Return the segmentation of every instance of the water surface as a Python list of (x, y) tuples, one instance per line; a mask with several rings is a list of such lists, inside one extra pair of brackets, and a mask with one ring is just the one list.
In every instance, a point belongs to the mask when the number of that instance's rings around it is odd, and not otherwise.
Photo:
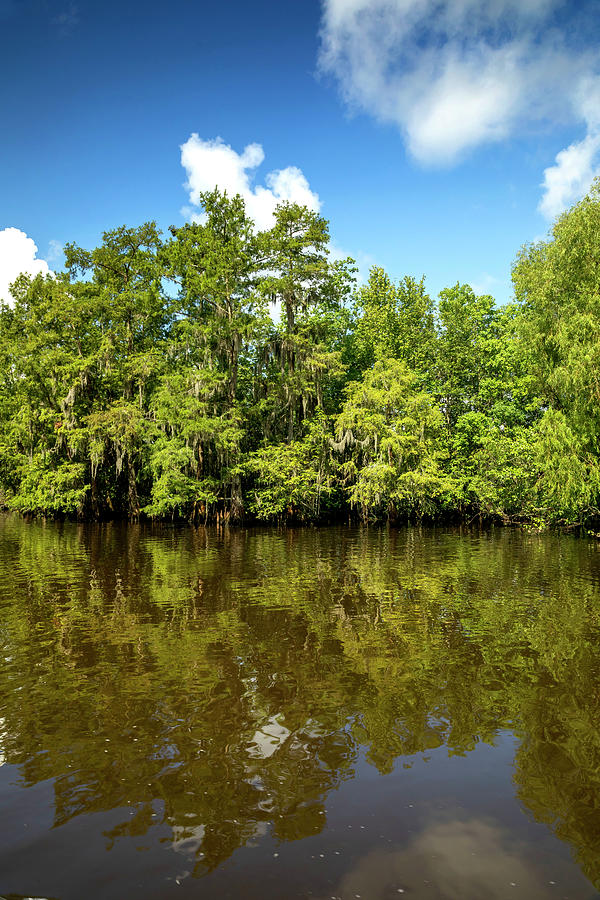
[(593, 898), (600, 886), (600, 551), (598, 541), (509, 531), (312, 529), (294, 531), (177, 529), (40, 523), (0, 516), (0, 895), (77, 900), (201, 898), (393, 898)]

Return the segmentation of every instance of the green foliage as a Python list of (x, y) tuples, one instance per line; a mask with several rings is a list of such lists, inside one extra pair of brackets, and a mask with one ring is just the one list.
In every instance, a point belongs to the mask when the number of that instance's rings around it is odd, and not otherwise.
[(597, 504), (600, 497), (600, 467), (598, 459), (591, 455), (571, 428), (563, 411), (549, 409), (539, 423), (537, 440), (534, 446), (535, 457), (540, 474), (536, 485), (543, 515), (551, 521), (572, 524), (600, 514)]
[(357, 297), (356, 323), (351, 344), (352, 361), (358, 376), (373, 365), (376, 359), (395, 358), (405, 361), (409, 368), (423, 376), (431, 372), (435, 352), (434, 309), (432, 301), (426, 292), (424, 277), (418, 281), (410, 276), (405, 276), (396, 286), (381, 267), (373, 267), (370, 272), (368, 283), (360, 288)]
[(292, 203), (279, 205), (272, 229), (257, 233), (241, 199), (214, 191), (204, 194), (202, 221), (172, 229), (165, 241), (152, 223), (105, 232), (101, 245), (90, 251), (68, 244), (65, 271), (49, 278), (20, 276), (12, 287), (14, 305), (0, 307), (0, 503), (21, 511), (99, 518), (148, 516), (240, 522), (245, 515), (262, 520), (316, 520), (338, 514), (359, 514), (363, 519), (455, 516), (593, 527), (600, 513), (600, 182), (585, 199), (557, 221), (548, 240), (523, 248), (513, 269), (517, 302), (500, 308), (462, 283), (442, 291), (436, 306), (426, 292), (424, 280), (406, 276), (395, 284), (381, 268), (373, 267), (367, 283), (355, 289), (353, 261), (329, 261), (329, 225), (319, 214)]
[(552, 238), (523, 248), (518, 257), (513, 274), (516, 295), (523, 307), (523, 330), (526, 338), (535, 349), (534, 360), (536, 374), (548, 403), (564, 411), (576, 431), (596, 454), (600, 447), (600, 180), (597, 180), (588, 196), (558, 219), (552, 230)]
[(336, 441), (333, 447), (346, 455), (343, 471), (349, 486), (350, 503), (359, 506), (363, 518), (382, 513), (394, 514), (398, 511), (421, 514), (432, 511), (434, 501), (446, 490), (446, 480), (440, 465), (443, 455), (440, 445), (443, 418), (430, 395), (417, 389), (418, 379), (401, 360), (379, 359), (361, 381), (348, 384), (347, 399), (336, 423)]
[(330, 458), (327, 423), (323, 416), (317, 416), (308, 428), (304, 438), (287, 444), (270, 445), (260, 448), (250, 455), (246, 464), (246, 473), (253, 476), (253, 485), (249, 497), (249, 509), (261, 520), (278, 520), (291, 519), (305, 521), (318, 520), (324, 503), (326, 508), (335, 488), (335, 465)]
[(597, 517), (600, 500), (598, 473), (600, 449), (600, 181), (596, 180), (588, 196), (559, 218), (553, 227), (550, 238), (524, 247), (519, 254), (513, 274), (516, 295), (522, 306), (522, 335), (532, 348), (532, 371), (536, 375), (539, 391), (548, 409), (539, 432), (539, 453), (544, 473), (540, 487), (541, 499), (549, 518), (582, 521)]
[(441, 292), (438, 309), (439, 327), (436, 358), (437, 370), (436, 389), (449, 429), (453, 429), (460, 415), (478, 409), (483, 380), (493, 374), (494, 339), (497, 333), (496, 321), (497, 315), (493, 299), (489, 296), (477, 297), (469, 286), (458, 284)]
[(71, 463), (63, 461), (53, 464), (51, 459), (37, 456), (23, 464), (20, 473), (20, 483), (18, 492), (8, 500), (7, 507), (30, 513), (73, 514), (81, 511), (88, 488), (84, 481), (84, 466), (80, 463)]
[(465, 467), (466, 477), (463, 481), (463, 503), (469, 504), (484, 516), (497, 518), (506, 523), (525, 521), (540, 522), (540, 511), (534, 501), (536, 481), (539, 475), (536, 456), (536, 447), (531, 429), (516, 428), (511, 431), (503, 431), (483, 417), (479, 422), (485, 426), (480, 432), (478, 443), (466, 458), (471, 464)]

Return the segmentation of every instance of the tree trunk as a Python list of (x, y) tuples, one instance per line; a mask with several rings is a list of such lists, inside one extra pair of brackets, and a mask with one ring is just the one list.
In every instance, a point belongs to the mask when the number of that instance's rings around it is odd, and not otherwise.
[(130, 520), (139, 518), (140, 510), (136, 484), (136, 476), (135, 469), (129, 453), (127, 458), (128, 476), (128, 493), (129, 515)]

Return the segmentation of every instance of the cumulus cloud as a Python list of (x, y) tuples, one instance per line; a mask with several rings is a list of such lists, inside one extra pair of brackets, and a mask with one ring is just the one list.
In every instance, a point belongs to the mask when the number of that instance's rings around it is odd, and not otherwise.
[(40, 273), (44, 275), (49, 274), (50, 270), (46, 261), (37, 257), (38, 249), (32, 238), (28, 237), (26, 233), (14, 227), (8, 227), (0, 231), (0, 301), (11, 304), (12, 298), (8, 287), (22, 272), (34, 276)]
[(587, 132), (584, 138), (557, 153), (554, 165), (545, 169), (543, 186), (544, 192), (538, 208), (547, 218), (551, 219), (557, 216), (585, 194), (589, 188), (594, 178), (600, 175), (600, 78), (592, 79), (588, 78), (582, 82), (577, 100), (581, 118), (585, 122)]
[[(584, 96), (598, 76), (597, 48), (583, 45), (581, 22), (594, 21), (589, 0), (579, 3), (577, 14), (570, 7), (568, 28), (560, 20), (563, 0), (414, 0), (323, 0), (320, 58), (320, 70), (334, 76), (348, 105), (399, 127), (410, 153), (423, 164), (453, 164), (471, 149), (488, 142), (502, 140), (535, 124), (589, 123)], [(591, 153), (594, 139), (581, 148), (580, 156)], [(575, 166), (573, 150), (569, 157)], [(567, 165), (561, 158), (557, 166)]]
[[(278, 203), (288, 201), (307, 206), (310, 210), (319, 211), (321, 205), (318, 195), (313, 191), (301, 170), (294, 166), (268, 172), (265, 177), (265, 184), (253, 184), (256, 169), (261, 165), (265, 157), (262, 146), (257, 143), (249, 144), (240, 154), (220, 138), (205, 141), (194, 132), (181, 147), (181, 162), (187, 173), (187, 188), (191, 205), (197, 208), (201, 205), (200, 193), (218, 188), (227, 191), (229, 195), (241, 194), (245, 202), (247, 212), (260, 230), (273, 226), (273, 214)], [(194, 209), (184, 208), (183, 212), (195, 219), (201, 218)]]
[(549, 219), (553, 219), (574, 203), (586, 193), (595, 177), (600, 174), (600, 133), (586, 134), (584, 139), (571, 145), (557, 154), (555, 165), (544, 170), (544, 193), (539, 206), (540, 211)]

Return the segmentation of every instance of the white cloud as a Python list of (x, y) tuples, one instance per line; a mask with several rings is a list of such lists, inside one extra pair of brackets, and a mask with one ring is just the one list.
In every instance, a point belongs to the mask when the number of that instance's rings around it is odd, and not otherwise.
[(46, 255), (47, 262), (56, 262), (61, 260), (63, 256), (64, 252), (63, 244), (56, 240), (50, 239), (48, 247), (48, 251)]
[[(265, 159), (262, 145), (255, 143), (249, 144), (240, 155), (220, 138), (205, 141), (194, 132), (181, 147), (181, 161), (187, 173), (188, 179), (186, 184), (191, 205), (197, 207), (201, 206), (200, 193), (217, 188), (227, 191), (229, 195), (240, 194), (244, 199), (247, 213), (261, 230), (272, 227), (274, 210), (278, 203), (286, 201), (295, 202), (315, 211), (321, 209), (318, 195), (312, 191), (306, 178), (299, 168), (292, 166), (266, 173), (264, 185), (252, 185), (255, 171)], [(196, 220), (202, 217), (196, 211), (185, 206), (182, 213)]]
[(545, 169), (543, 186), (544, 193), (539, 205), (540, 211), (549, 219), (554, 218), (583, 196), (589, 189), (594, 178), (600, 175), (600, 77), (595, 79), (587, 78), (582, 81), (576, 100), (581, 119), (586, 123), (587, 133), (583, 139), (572, 144), (558, 153), (554, 165)]
[(9, 285), (16, 280), (19, 274), (26, 273), (34, 276), (40, 273), (45, 275), (50, 273), (49, 266), (45, 260), (37, 258), (38, 249), (35, 243), (25, 232), (13, 227), (8, 227), (0, 231), (0, 300), (10, 304), (12, 300), (9, 290)]
[(357, 253), (352, 253), (347, 251), (333, 240), (329, 246), (329, 258), (331, 262), (342, 261), (350, 258), (354, 260), (356, 270), (355, 275), (358, 286), (367, 283), (369, 277), (370, 269), (374, 266), (378, 264), (376, 258), (370, 254), (360, 251)]
[(600, 133), (588, 133), (584, 139), (559, 152), (556, 157), (556, 164), (544, 170), (544, 193), (538, 209), (549, 219), (553, 219), (574, 203), (586, 193), (595, 177), (600, 174)]
[(512, 295), (512, 286), (510, 279), (500, 278), (487, 272), (483, 272), (471, 280), (467, 282), (477, 296), (492, 295), (498, 302), (503, 303)]
[[(588, 3), (579, 4), (580, 21), (570, 8), (568, 28), (557, 19), (563, 0), (419, 0), (323, 0), (320, 60), (321, 70), (334, 76), (348, 105), (399, 127), (411, 154), (422, 163), (450, 164), (478, 145), (504, 139), (534, 124), (589, 123), (600, 109), (589, 89), (595, 82), (598, 65), (596, 48), (583, 46), (581, 25)], [(571, 146), (557, 162), (562, 171), (569, 169), (572, 188), (576, 192), (577, 179), (572, 172), (578, 163), (582, 174), (579, 187), (586, 190), (586, 156), (594, 151), (596, 136), (590, 133), (577, 152)], [(556, 207), (549, 199), (544, 208)]]

